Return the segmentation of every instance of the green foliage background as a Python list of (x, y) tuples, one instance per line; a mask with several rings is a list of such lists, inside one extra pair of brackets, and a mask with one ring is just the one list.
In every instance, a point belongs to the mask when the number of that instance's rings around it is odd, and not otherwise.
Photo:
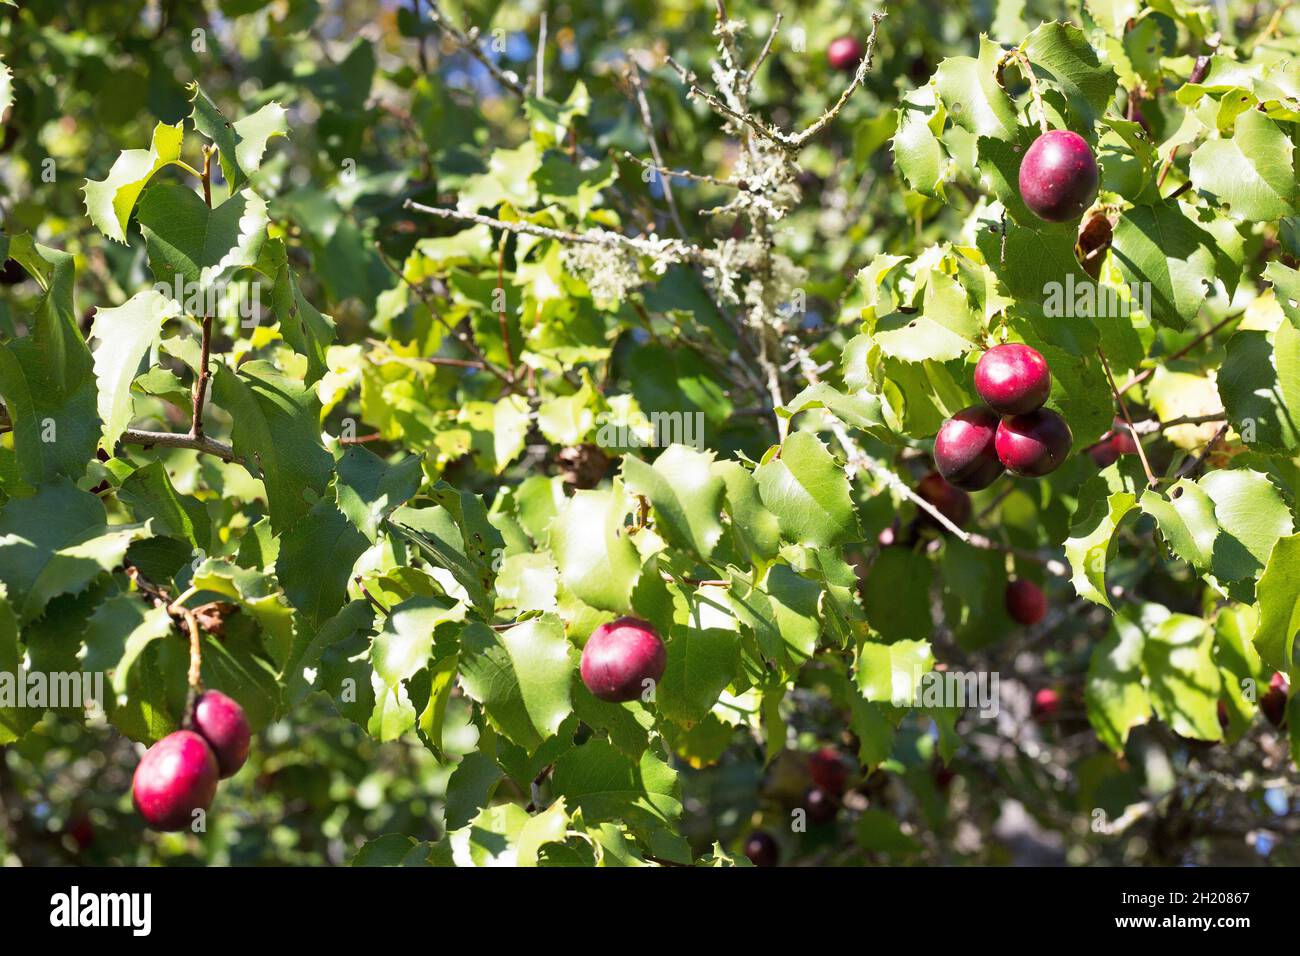
[[(827, 3), (731, 4), (719, 38), (711, 5), (685, 2), (548, 4), (541, 90), (535, 73), (542, 4), (447, 6), (454, 29), (477, 24), (488, 55), (517, 74), (518, 94), (436, 27), (427, 2), (49, 2), (0, 5), (0, 212), (0, 391), (6, 418), (0, 445), (0, 670), (106, 671), (114, 693), (104, 716), (0, 707), (0, 852), (7, 863), (731, 865), (753, 827), (775, 832), (786, 863), (1296, 863), (1296, 743), (1260, 717), (1255, 694), (1276, 670), (1297, 678), (1300, 290), (1296, 166), (1299, 10), (1238, 1), (900, 2), (888, 7), (862, 84), (817, 134), (800, 138), (850, 83), (825, 64), (831, 38), (871, 32), (873, 8)], [(970, 375), (982, 349), (1012, 338), (1043, 351), (1079, 453), (1043, 482), (1005, 479), (975, 497), (975, 538), (909, 533), (933, 435), (944, 418), (976, 400)], [(149, 835), (130, 810), (129, 783), (139, 752), (182, 721), (188, 645), (156, 595), (204, 608), (203, 680), (240, 700), (258, 730), (248, 766), (221, 788), (204, 834)], [(1084, 229), (1040, 223), (1018, 200), (1015, 171), (1042, 118), (1089, 138), (1103, 167), (1101, 204)], [(581, 644), (599, 623), (629, 612), (653, 622), (669, 643), (669, 666), (652, 705), (599, 703), (575, 680)], [(223, 311), (212, 319), (211, 390), (202, 449), (161, 447), (148, 432), (187, 433), (205, 312), (153, 288), (176, 280), (259, 292), (258, 322)], [(1002, 676), (1001, 716), (894, 703), (898, 678), (937, 668)], [(829, 744), (853, 764), (852, 787), (835, 821), (792, 833), (790, 813), (804, 804), (807, 752)], [(1117, 414), (1098, 346), (1145, 430), (1154, 486), (1132, 455), (1100, 472), (1085, 453)], [(1065, 279), (1151, 293), (1146, 309), (1100, 320), (1054, 316), (1045, 285)], [(1009, 577), (1039, 581), (1054, 607), (1042, 626), (1017, 628), (1002, 605)], [(703, 422), (702, 446), (644, 447), (646, 414)], [(725, 120), (665, 62), (668, 54), (706, 89), (740, 90), (757, 121)], [(1031, 696), (1050, 687), (1063, 697), (1055, 720), (1030, 720)], [(785, 20), (766, 60), (739, 87), (780, 12)], [(207, 143), (214, 145), (211, 203), (199, 187)], [(697, 174), (665, 184), (646, 162)], [(464, 217), (524, 224), (514, 233)]]

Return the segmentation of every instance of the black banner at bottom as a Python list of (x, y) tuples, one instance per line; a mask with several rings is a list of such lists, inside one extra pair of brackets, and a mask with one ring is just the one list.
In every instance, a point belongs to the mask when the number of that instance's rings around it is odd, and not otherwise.
[[(347, 939), (462, 927), (475, 936), (486, 931), (495, 945), (513, 933), (534, 943), (540, 930), (567, 918), (579, 921), (587, 938), (604, 922), (621, 934), (655, 931), (654, 924), (692, 917), (742, 930), (747, 920), (837, 912), (859, 930), (885, 919), (891, 932), (921, 936), (996, 923), (1006, 931), (1042, 928), (1061, 938), (1186, 936), (1193, 933), (1228, 941), (1246, 934), (1289, 932), (1296, 925), (1294, 875), (1281, 869), (1025, 869), (995, 868), (911, 869), (809, 869), (523, 870), (214, 868), (210, 869), (0, 869), (0, 899), (7, 929), (23, 934), (100, 936), (119, 945), (253, 933), (262, 945), (270, 940), (335, 945)], [(628, 920), (649, 919), (645, 927), (626, 925)]]

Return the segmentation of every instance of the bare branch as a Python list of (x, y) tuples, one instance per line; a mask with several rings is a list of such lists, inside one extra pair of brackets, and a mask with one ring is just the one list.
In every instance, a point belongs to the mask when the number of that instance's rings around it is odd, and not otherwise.
[(500, 84), (521, 98), (527, 97), (527, 92), (513, 72), (503, 70), (483, 51), (478, 42), (480, 34), (478, 28), (472, 26), (465, 30), (458, 29), (440, 8), (436, 0), (426, 0), (430, 8), (430, 19), (436, 25), (459, 46), (479, 61)]
[(777, 12), (770, 32), (758, 56), (747, 72), (743, 84), (743, 89), (747, 95), (757, 74), (769, 55), (774, 41), (778, 33), (783, 20), (783, 13)]
[(836, 102), (811, 125), (802, 132), (792, 137), (784, 137), (784, 145), (793, 150), (800, 149), (830, 123), (842, 109), (856, 89), (865, 82), (865, 78), (872, 66), (879, 25), (886, 15), (884, 11), (871, 14), (872, 27), (867, 41), (865, 55), (860, 62), (852, 80)]
[(225, 461), (234, 462), (243, 461), (234, 452), (230, 445), (204, 435), (197, 436), (185, 434), (127, 429), (122, 435), (120, 440), (129, 444), (136, 444), (148, 447), (156, 446), (191, 449), (220, 458)]
[[(640, 68), (636, 61), (629, 55), (628, 60), (627, 76), (633, 89), (643, 130), (655, 163), (658, 168), (663, 168), (664, 164), (654, 131), (653, 119), (640, 75)], [(674, 226), (680, 238), (687, 239), (687, 232), (680, 217), (670, 179), (666, 177), (663, 181), (663, 191)]]

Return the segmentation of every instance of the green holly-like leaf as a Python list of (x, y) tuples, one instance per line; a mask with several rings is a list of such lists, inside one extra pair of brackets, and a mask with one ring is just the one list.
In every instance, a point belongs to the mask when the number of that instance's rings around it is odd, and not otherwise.
[(18, 261), (44, 291), (28, 321), (28, 335), (0, 344), (0, 390), (12, 427), (17, 470), (21, 479), (33, 488), (61, 474), (77, 481), (84, 474), (86, 463), (93, 455), (101, 433), (91, 353), (79, 329), (73, 294), (74, 268), (72, 255), (35, 244), (28, 236), (11, 237), (0, 235), (0, 253)]
[(153, 132), (149, 149), (130, 149), (121, 152), (103, 181), (87, 180), (83, 188), (87, 213), (95, 227), (110, 239), (126, 244), (126, 227), (141, 192), (156, 173), (168, 166), (180, 162), (183, 135), (183, 122), (172, 125), (158, 123)]
[(830, 547), (860, 537), (857, 519), (850, 497), (849, 483), (843, 469), (838, 466), (824, 444), (811, 432), (794, 432), (781, 447), (778, 457), (772, 457), (757, 468), (754, 474), (764, 506), (776, 515), (784, 537), (795, 543), (811, 547)]
[(163, 324), (181, 313), (178, 304), (154, 290), (148, 290), (135, 295), (120, 307), (97, 309), (90, 335), (97, 343), (93, 351), (95, 376), (98, 386), (98, 411), (103, 423), (102, 448), (112, 449), (132, 419), (131, 387), (143, 361), (158, 348)]
[(1082, 31), (1073, 25), (1047, 21), (1032, 32), (1022, 45), (1036, 73), (1044, 80), (1064, 92), (1072, 111), (1085, 123), (1091, 124), (1100, 117), (1116, 90), (1117, 78), (1111, 65), (1103, 65)]
[(276, 102), (268, 103), (256, 112), (232, 123), (200, 88), (196, 82), (188, 86), (192, 105), (191, 118), (197, 130), (217, 146), (223, 174), (233, 193), (247, 182), (250, 175), (259, 169), (268, 142), (271, 137), (287, 135), (287, 111)]
[(347, 585), (355, 562), (371, 543), (332, 501), (324, 500), (319, 502), (283, 535), (275, 568), (287, 598), (311, 626), (319, 627), (335, 614), (345, 602)]
[(195, 498), (177, 493), (162, 462), (154, 461), (134, 471), (124, 479), (116, 494), (119, 501), (128, 507), (139, 522), (149, 521), (152, 529), (156, 533), (184, 539), (197, 550), (207, 550), (211, 545), (211, 522), (203, 504)]
[(389, 525), (408, 539), (438, 567), (446, 570), (482, 615), (491, 618), (495, 605), (493, 586), (496, 578), (499, 556), (504, 550), (504, 541), (499, 531), (490, 522), (482, 502), (478, 496), (457, 490), (440, 481), (431, 492), (436, 504), (432, 507), (418, 508), (403, 506), (393, 513)]
[(1137, 506), (1137, 496), (1123, 487), (1118, 490), (1103, 476), (1095, 476), (1081, 487), (1069, 538), (1065, 541), (1065, 551), (1072, 570), (1071, 580), (1078, 595), (1106, 607), (1111, 607), (1106, 584), (1106, 567), (1114, 546), (1115, 534), (1124, 518)]
[(1234, 133), (1230, 139), (1218, 139), (1203, 143), (1193, 152), (1190, 163), (1190, 177), (1196, 189), (1235, 220), (1241, 222), (1268, 222), (1296, 214), (1300, 194), (1294, 163), (1294, 145), (1287, 133), (1274, 121), (1258, 110), (1247, 109), (1236, 118)]
[(1300, 445), (1300, 371), (1300, 330), (1288, 322), (1281, 322), (1273, 333), (1258, 329), (1239, 329), (1228, 341), (1226, 354), (1216, 380), (1219, 393), (1230, 421), (1249, 444), (1280, 452), (1294, 452)]
[(1088, 718), (1102, 743), (1113, 752), (1122, 753), (1132, 728), (1146, 722), (1151, 715), (1151, 702), (1143, 683), (1142, 662), (1145, 637), (1140, 626), (1126, 616), (1128, 611), (1113, 616), (1106, 637), (1093, 649), (1088, 669), (1085, 696)]
[(419, 456), (410, 456), (395, 464), (389, 464), (361, 445), (352, 445), (338, 461), (334, 489), (338, 507), (358, 529), (373, 543), (376, 539), (379, 526), (389, 514), (412, 497), (418, 491), (422, 478)]
[(682, 804), (677, 774), (658, 756), (649, 750), (636, 762), (629, 760), (604, 741), (592, 740), (582, 746), (573, 748), (559, 758), (553, 771), (552, 784), (555, 794), (562, 797), (589, 822), (624, 821), (638, 827), (670, 824), (681, 816)]
[(565, 587), (583, 602), (597, 608), (618, 613), (626, 613), (630, 608), (632, 592), (640, 576), (641, 562), (635, 547), (627, 536), (624, 521), (628, 511), (626, 494), (617, 483), (611, 490), (580, 490), (560, 504), (549, 526), (549, 542)]
[(242, 364), (237, 372), (218, 362), (213, 379), (213, 400), (231, 413), (233, 446), (252, 475), (260, 475), (266, 487), (269, 511), (273, 529), (280, 534), (310, 510), (312, 503), (327, 491), (333, 460), (320, 441), (320, 407), (315, 390), (285, 375), (269, 362), (253, 361)]
[(293, 649), (292, 612), (278, 583), (274, 577), (260, 570), (239, 567), (223, 559), (209, 558), (195, 569), (191, 582), (194, 588), (223, 596), (242, 606), (262, 630), (262, 643), (274, 662), (281, 665), (285, 663)]
[(297, 275), (289, 265), (285, 243), (281, 238), (272, 238), (261, 244), (256, 260), (251, 266), (272, 281), (270, 310), (280, 325), (280, 331), (292, 348), (308, 360), (306, 380), (308, 384), (316, 383), (327, 371), (326, 350), (336, 337), (332, 318), (319, 312), (303, 295), (299, 287)]
[(893, 139), (893, 152), (900, 174), (911, 188), (927, 196), (943, 197), (943, 183), (947, 179), (951, 165), (940, 139), (948, 115), (938, 99), (933, 87), (927, 86), (912, 91), (903, 97), (898, 110), (897, 129)]
[(417, 596), (392, 607), (384, 622), (382, 630), (375, 636), (371, 651), (371, 659), (377, 675), (392, 689), (427, 667), (434, 654), (435, 630), (442, 624), (464, 621), (465, 605), (449, 598)]
[(40, 487), (32, 498), (12, 499), (0, 510), (0, 582), (4, 583), (21, 625), (38, 617), (51, 599), (63, 594), (76, 594), (102, 573), (120, 565), (130, 543), (148, 535), (147, 527), (139, 525), (107, 526), (103, 504), (94, 496), (78, 489), (62, 477)]
[(1219, 529), (1214, 513), (1214, 503), (1199, 486), (1183, 478), (1168, 489), (1167, 496), (1150, 489), (1144, 492), (1139, 503), (1141, 510), (1156, 519), (1162, 535), (1175, 553), (1202, 573), (1209, 570)]
[(941, 62), (935, 73), (933, 82), (943, 105), (955, 123), (975, 135), (1014, 139), (1019, 121), (1014, 104), (997, 80), (997, 63), (1001, 54), (1000, 47), (982, 35), (978, 59), (964, 56), (950, 57)]
[(482, 705), (495, 726), (508, 738), (531, 753), (548, 737), (555, 733), (572, 710), (570, 684), (578, 656), (565, 637), (563, 624), (557, 615), (545, 614), (499, 631), (477, 622), (469, 625), (461, 635), (461, 680), (467, 694)]
[(735, 631), (719, 628), (700, 628), (678, 627), (673, 629), (667, 644), (667, 663), (664, 675), (655, 692), (655, 707), (663, 716), (685, 728), (690, 728), (703, 719), (717, 701), (722, 691), (732, 680), (739, 666), (740, 648), (739, 636)]
[(1277, 540), (1292, 533), (1294, 526), (1292, 515), (1276, 486), (1263, 473), (1243, 469), (1210, 472), (1196, 482), (1214, 503), (1216, 520), (1221, 529), (1214, 548), (1211, 568), (1216, 578), (1226, 581), (1238, 581), (1255, 577), (1262, 571)]
[(886, 644), (870, 641), (859, 644), (854, 663), (854, 680), (861, 695), (867, 701), (909, 707), (916, 702), (922, 676), (934, 668), (934, 656), (929, 641), (909, 640)]
[(1300, 629), (1300, 534), (1278, 538), (1272, 549), (1256, 589), (1260, 612), (1259, 625), (1254, 637), (1254, 645), (1265, 664), (1271, 669), (1295, 674), (1294, 649), (1295, 636)]
[(1152, 704), (1157, 714), (1176, 734), (1201, 740), (1220, 740), (1223, 734), (1216, 714), (1223, 680), (1212, 658), (1214, 635), (1204, 619), (1181, 614), (1171, 614), (1148, 631), (1142, 649), (1142, 663)]
[(627, 489), (648, 499), (654, 511), (657, 531), (673, 545), (687, 549), (707, 561), (723, 532), (720, 518), (725, 483), (711, 471), (714, 454), (699, 452), (675, 443), (663, 451), (651, 466), (630, 455), (624, 458), (623, 473)]
[(269, 218), (265, 201), (248, 189), (237, 193), (212, 209), (191, 188), (171, 183), (160, 183), (149, 188), (140, 202), (137, 217), (145, 237), (150, 267), (158, 284), (181, 291), (173, 297), (185, 305), (198, 297), (203, 315), (213, 310), (208, 308), (209, 291), (222, 276), (238, 268), (254, 266), (264, 241)]
[[(18, 639), (19, 625), (15, 613), (0, 586), (0, 674), (19, 675), (22, 656)], [(11, 706), (0, 706), (0, 745), (8, 744), (21, 739), (37, 722), (42, 715), (37, 708)]]

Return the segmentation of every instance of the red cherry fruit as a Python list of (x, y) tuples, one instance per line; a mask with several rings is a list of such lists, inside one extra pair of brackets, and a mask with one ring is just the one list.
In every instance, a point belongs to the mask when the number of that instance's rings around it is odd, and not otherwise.
[(1285, 721), (1287, 700), (1289, 693), (1289, 683), (1285, 675), (1280, 672), (1275, 672), (1270, 680), (1269, 689), (1260, 700), (1260, 709), (1275, 727), (1281, 727)]
[(249, 752), (251, 733), (249, 724), (241, 706), (227, 695), (215, 690), (208, 690), (201, 694), (196, 701), (192, 725), (194, 730), (202, 736), (212, 749), (217, 761), (221, 778), (227, 778), (235, 774), (245, 762)]
[(834, 820), (838, 811), (837, 801), (834, 797), (819, 787), (812, 787), (804, 794), (803, 805), (806, 810), (808, 821), (815, 825), (823, 825)]
[(843, 794), (848, 780), (848, 768), (835, 748), (825, 747), (813, 753), (809, 759), (809, 774), (814, 784), (819, 788), (837, 797)]
[(1005, 603), (1007, 611), (1011, 618), (1023, 626), (1031, 626), (1042, 620), (1046, 613), (1047, 603), (1044, 593), (1034, 582), (1024, 579), (1018, 579), (1008, 583), (1005, 593)]
[(747, 838), (744, 845), (744, 853), (755, 867), (772, 867), (778, 865), (780, 853), (777, 842), (770, 834), (762, 830), (755, 830)]
[(1219, 700), (1217, 706), (1216, 710), (1218, 721), (1222, 731), (1226, 734), (1230, 728), (1231, 720), (1226, 704), (1223, 700)]
[(974, 376), (975, 387), (982, 400), (1000, 415), (1018, 415), (1034, 411), (1045, 403), (1051, 391), (1051, 375), (1046, 359), (1036, 350), (1021, 343), (1010, 343), (992, 347), (984, 353), (977, 364)]
[(175, 831), (186, 829), (192, 824), (194, 810), (208, 809), (215, 795), (218, 779), (218, 765), (211, 749), (201, 736), (191, 731), (181, 730), (168, 735), (148, 749), (136, 769), (133, 780), (133, 802), (136, 810), (152, 830)]
[(1031, 709), (1031, 713), (1038, 718), (1050, 717), (1059, 710), (1060, 697), (1057, 691), (1051, 688), (1043, 688), (1035, 693)]
[(959, 412), (943, 423), (935, 439), (934, 458), (939, 472), (948, 483), (963, 490), (974, 491), (988, 487), (1004, 470), (997, 456), (994, 441), (999, 420), (996, 413), (980, 406), (972, 406)]
[(851, 71), (855, 70), (863, 58), (864, 50), (858, 39), (852, 36), (846, 35), (837, 38), (830, 43), (827, 52), (828, 62), (832, 69), (839, 71)]
[(634, 617), (624, 617), (600, 626), (592, 634), (583, 649), (580, 671), (583, 682), (591, 693), (601, 699), (613, 702), (624, 702), (638, 699), (645, 689), (645, 681), (658, 681), (663, 675), (666, 665), (666, 648), (651, 625)]
[(1038, 217), (1049, 222), (1064, 222), (1078, 219), (1096, 198), (1099, 184), (1099, 169), (1091, 149), (1084, 138), (1069, 130), (1053, 130), (1037, 138), (1024, 155), (1019, 172), (1019, 187), (1021, 196), (1028, 208)]
[(65, 831), (77, 845), (78, 850), (83, 851), (90, 847), (95, 841), (95, 828), (90, 818), (84, 815), (80, 815), (71, 819), (66, 826)]
[(1027, 414), (1004, 418), (999, 425), (995, 438), (995, 447), (999, 459), (1006, 469), (1016, 475), (1027, 477), (1041, 477), (1053, 471), (1066, 459), (1072, 444), (1072, 435), (1068, 423), (1057, 413), (1045, 408)]
[(1126, 423), (1119, 419), (1115, 419), (1111, 430), (1104, 434), (1100, 440), (1088, 449), (1088, 453), (1098, 467), (1103, 469), (1114, 463), (1121, 455), (1137, 453), (1137, 445)]
[(944, 765), (936, 768), (933, 773), (934, 782), (937, 788), (942, 792), (947, 791), (956, 775), (956, 772)]
[[(970, 497), (966, 492), (951, 485), (937, 473), (930, 473), (921, 479), (916, 486), (916, 492), (924, 500), (930, 504), (956, 526), (962, 527), (969, 521), (972, 511)], [(923, 509), (918, 516), (921, 522), (930, 527), (941, 528), (938, 522)]]

